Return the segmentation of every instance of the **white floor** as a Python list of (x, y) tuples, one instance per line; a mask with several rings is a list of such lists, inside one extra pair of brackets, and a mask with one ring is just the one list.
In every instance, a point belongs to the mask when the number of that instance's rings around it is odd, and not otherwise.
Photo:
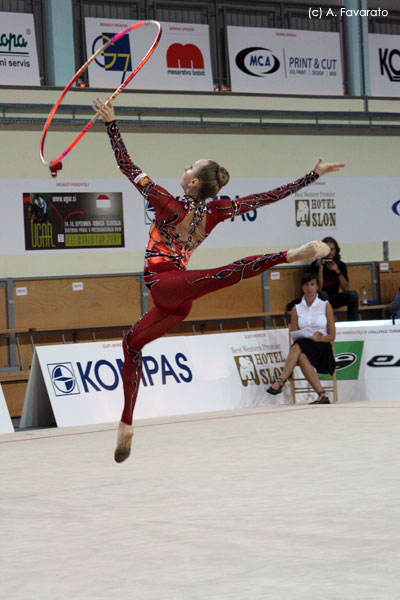
[(275, 407), (167, 419), (136, 424), (133, 456), (120, 466), (112, 460), (117, 425), (28, 431), (0, 436), (0, 597), (9, 600), (110, 600), (128, 598), (139, 600), (389, 600), (400, 599), (400, 403), (334, 405), (330, 406)]

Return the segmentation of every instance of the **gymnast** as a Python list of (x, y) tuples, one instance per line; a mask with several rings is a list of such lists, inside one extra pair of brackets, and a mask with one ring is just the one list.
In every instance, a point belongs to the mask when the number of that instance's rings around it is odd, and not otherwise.
[(155, 305), (132, 326), (123, 341), (124, 362), (122, 372), (124, 395), (124, 406), (118, 430), (117, 444), (114, 457), (116, 462), (123, 462), (130, 455), (133, 433), (133, 412), (138, 392), (142, 369), (142, 350), (145, 345), (162, 336), (175, 327), (189, 315), (193, 301), (208, 293), (233, 285), (244, 279), (258, 275), (278, 264), (325, 257), (330, 249), (324, 242), (312, 241), (298, 248), (277, 253), (251, 256), (217, 268), (201, 270), (186, 270), (191, 254), (206, 238), (217, 225), (223, 221), (280, 200), (312, 183), (321, 176), (333, 171), (339, 171), (345, 163), (323, 163), (320, 157), (311, 172), (296, 181), (273, 190), (236, 199), (212, 199), (229, 180), (229, 174), (225, 168), (208, 159), (200, 159), (184, 169), (181, 184), (184, 194), (180, 200), (158, 185), (132, 161), (126, 149), (116, 122), (113, 106), (97, 98), (93, 103), (93, 109), (100, 113), (106, 125), (112, 148), (119, 168), (155, 210), (155, 217), (150, 229), (149, 240), (145, 254), (144, 281), (152, 296)]

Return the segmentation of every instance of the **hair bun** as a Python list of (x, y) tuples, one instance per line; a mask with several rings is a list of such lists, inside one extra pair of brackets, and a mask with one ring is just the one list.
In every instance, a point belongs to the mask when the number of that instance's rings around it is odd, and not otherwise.
[(229, 173), (224, 167), (220, 166), (219, 167), (216, 174), (216, 175), (219, 186), (222, 187), (226, 185), (229, 181), (230, 177)]

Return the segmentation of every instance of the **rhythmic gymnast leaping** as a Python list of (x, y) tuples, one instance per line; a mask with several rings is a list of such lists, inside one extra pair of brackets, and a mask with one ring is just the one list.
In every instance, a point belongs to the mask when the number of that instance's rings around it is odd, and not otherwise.
[(216, 196), (221, 187), (229, 183), (228, 171), (212, 160), (202, 159), (185, 168), (181, 183), (184, 195), (179, 201), (167, 191), (152, 181), (131, 159), (122, 140), (112, 105), (105, 105), (98, 97), (93, 104), (94, 110), (99, 111), (105, 123), (118, 166), (138, 190), (154, 207), (155, 217), (150, 229), (150, 236), (145, 255), (144, 280), (153, 298), (154, 306), (130, 329), (123, 342), (124, 360), (122, 375), (124, 394), (124, 408), (119, 426), (115, 458), (116, 462), (123, 462), (130, 455), (133, 432), (132, 419), (142, 371), (142, 350), (145, 345), (163, 335), (175, 327), (189, 315), (193, 301), (208, 293), (233, 285), (244, 279), (258, 275), (278, 264), (325, 257), (330, 250), (326, 244), (316, 241), (310, 242), (298, 248), (272, 254), (250, 256), (213, 269), (187, 271), (186, 267), (192, 253), (220, 222), (280, 200), (312, 183), (319, 177), (327, 173), (340, 170), (344, 163), (324, 163), (319, 159), (310, 173), (294, 182), (270, 191), (233, 200), (223, 199), (206, 200)]

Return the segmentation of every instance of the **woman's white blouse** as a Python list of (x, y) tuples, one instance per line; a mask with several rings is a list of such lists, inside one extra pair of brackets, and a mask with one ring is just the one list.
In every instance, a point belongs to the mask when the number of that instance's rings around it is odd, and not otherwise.
[(325, 335), (327, 335), (327, 324), (326, 309), (327, 301), (323, 301), (317, 296), (310, 307), (307, 305), (304, 295), (301, 302), (301, 303), (295, 305), (298, 317), (298, 324), (299, 330), (306, 328), (311, 328), (313, 332), (320, 331)]

